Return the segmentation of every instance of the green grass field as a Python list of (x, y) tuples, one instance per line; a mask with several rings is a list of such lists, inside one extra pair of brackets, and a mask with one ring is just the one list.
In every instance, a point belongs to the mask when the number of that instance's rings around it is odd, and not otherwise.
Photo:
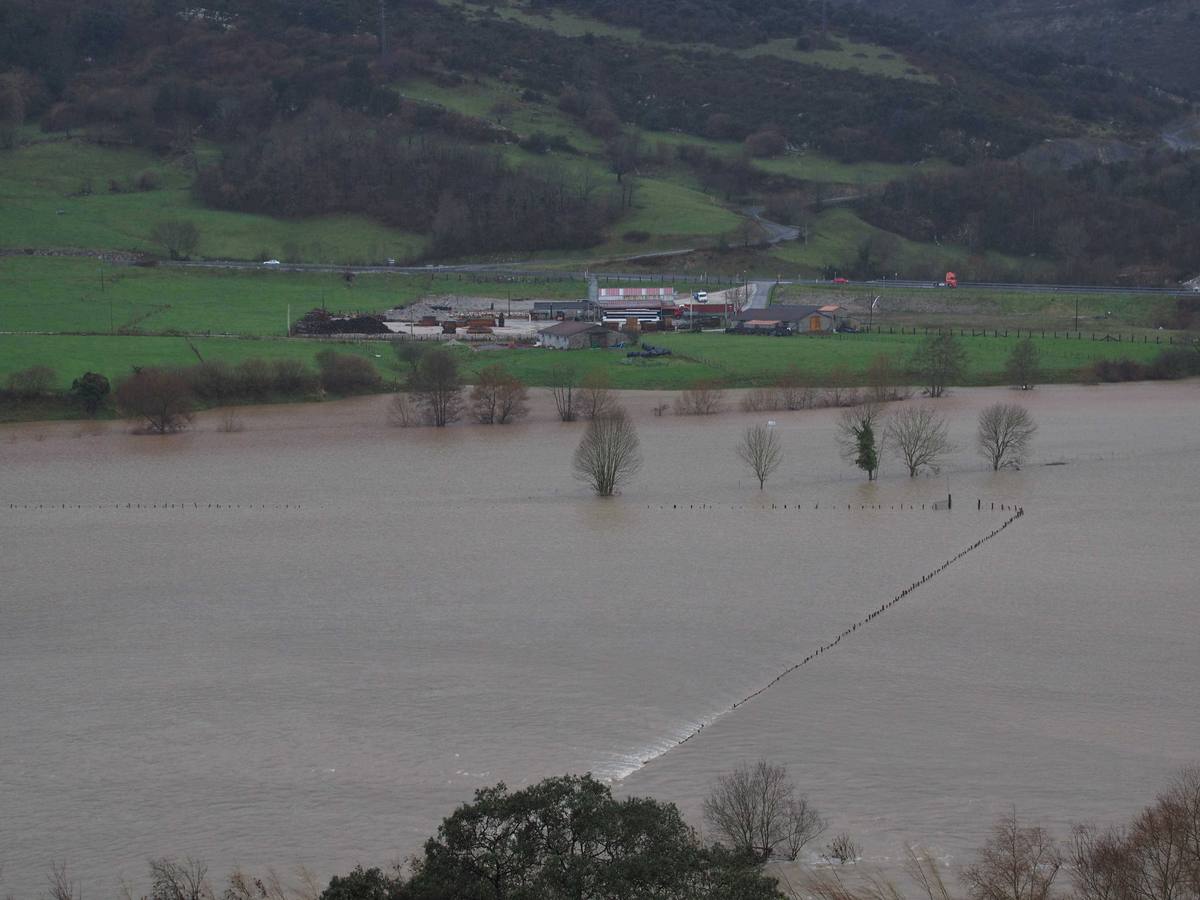
[[(396, 88), (402, 96), (436, 104), (465, 115), (501, 124), (526, 137), (536, 131), (563, 137), (584, 154), (595, 157), (603, 153), (603, 143), (583, 129), (576, 119), (555, 108), (552, 97), (543, 103), (530, 103), (521, 99), (521, 91), (514, 86), (490, 78), (449, 86), (420, 79), (404, 82)], [(919, 172), (928, 173), (947, 168), (948, 164), (940, 160), (930, 160), (915, 166), (880, 162), (843, 163), (814, 151), (773, 158), (752, 160), (752, 165), (765, 172), (811, 182), (846, 185), (881, 184)], [(739, 156), (745, 151), (741, 142), (706, 138), (681, 132), (641, 130), (640, 135), (647, 149), (663, 143), (673, 148), (683, 145), (702, 148), (715, 155), (730, 158)], [(588, 160), (555, 156), (555, 160), (565, 168), (582, 170)], [(544, 161), (523, 153), (508, 153), (513, 163)], [(611, 177), (604, 166), (598, 163), (590, 168), (593, 175), (603, 178)], [(680, 180), (676, 172), (663, 176), (670, 180)]]
[(1078, 308), (1080, 332), (1153, 329), (1174, 310), (1175, 299), (1167, 296), (1096, 292), (1084, 293), (1022, 292), (961, 287), (952, 291), (881, 286), (785, 285), (778, 287), (773, 295), (773, 302), (816, 305), (829, 302), (854, 303), (864, 309), (875, 295), (881, 297), (877, 321), (883, 325), (907, 325), (1074, 330), (1075, 314)]
[(530, 103), (521, 99), (521, 91), (514, 86), (492, 79), (482, 79), (477, 83), (468, 81), (450, 88), (427, 80), (406, 81), (397, 87), (397, 92), (407, 98), (433, 103), (465, 115), (490, 121), (511, 129), (524, 137), (537, 132), (565, 138), (578, 150), (584, 153), (599, 154), (604, 150), (603, 142), (582, 129), (576, 121), (553, 105), (553, 97), (545, 103)]
[(63, 332), (109, 334), (137, 330), (149, 334), (171, 331), (259, 336), (285, 334), (289, 305), (293, 321), (311, 309), (323, 306), (335, 312), (378, 312), (427, 296), (536, 297), (550, 299), (574, 299), (587, 295), (584, 281), (535, 279), (501, 281), (483, 276), (375, 274), (361, 273), (350, 288), (339, 273), (300, 273), (264, 270), (216, 270), (101, 266), (98, 260), (85, 258), (17, 257), (0, 258), (0, 332)]
[(853, 186), (882, 184), (916, 174), (931, 174), (950, 168), (949, 164), (941, 160), (931, 159), (916, 165), (876, 162), (844, 163), (815, 152), (789, 154), (776, 158), (755, 160), (753, 165), (766, 172), (815, 183)]
[[(922, 339), (912, 335), (865, 334), (824, 337), (773, 338), (716, 334), (675, 334), (652, 335), (648, 341), (672, 349), (674, 356), (656, 359), (628, 359), (624, 350), (591, 350), (566, 353), (533, 348), (489, 350), (456, 349), (467, 377), (487, 365), (501, 363), (531, 385), (548, 385), (554, 368), (565, 363), (583, 372), (601, 370), (608, 372), (615, 386), (630, 389), (684, 389), (701, 379), (715, 378), (734, 388), (771, 384), (780, 374), (795, 366), (818, 383), (838, 368), (861, 380), (872, 361), (881, 354), (890, 355), (903, 366)], [(382, 341), (321, 341), (279, 338), (183, 337), (39, 335), (0, 335), (0, 380), (10, 373), (38, 364), (55, 368), (63, 388), (84, 371), (97, 371), (115, 379), (136, 366), (187, 366), (198, 361), (193, 345), (204, 359), (219, 359), (234, 363), (247, 358), (298, 358), (310, 362), (320, 350), (329, 347), (371, 358), (387, 378), (394, 370), (390, 345)], [(1146, 363), (1162, 349), (1161, 344), (1093, 341), (1038, 338), (1045, 382), (1078, 380), (1081, 369), (1099, 359), (1126, 357)], [(967, 337), (961, 339), (969, 357), (965, 385), (1001, 384), (1003, 365), (1017, 338)]]
[[(102, 147), (79, 140), (40, 141), (0, 153), (0, 247), (89, 248), (162, 253), (149, 235), (158, 220), (181, 218), (195, 222), (201, 234), (198, 257), (250, 260), (266, 257), (289, 258), (296, 261), (359, 264), (394, 259), (407, 261), (418, 257), (425, 249), (426, 239), (355, 216), (336, 216), (296, 221), (207, 209), (196, 202), (190, 193), (191, 175), (184, 169), (139, 150)], [(138, 191), (130, 187), (142, 172), (155, 173), (161, 186), (154, 190)], [(126, 192), (110, 191), (113, 180)]]
[(248, 358), (274, 359), (295, 357), (311, 364), (322, 349), (329, 349), (361, 355), (373, 360), (385, 378), (391, 377), (393, 355), (389, 345), (381, 342), (348, 342), (302, 339), (199, 338), (187, 339), (180, 337), (75, 336), (71, 335), (27, 336), (0, 335), (0, 378), (6, 378), (9, 373), (37, 365), (47, 365), (57, 372), (59, 387), (66, 389), (76, 377), (87, 371), (99, 372), (113, 381), (129, 373), (134, 366), (181, 367), (198, 364), (199, 360), (235, 363)]
[[(859, 381), (878, 355), (891, 355), (902, 368), (923, 338), (912, 335), (859, 334), (824, 337), (773, 338), (735, 335), (677, 333), (647, 336), (650, 343), (672, 349), (672, 358), (628, 360), (622, 351), (587, 350), (564, 354), (538, 350), (507, 350), (464, 354), (464, 364), (470, 372), (490, 363), (501, 362), (531, 384), (549, 384), (550, 370), (558, 363), (569, 362), (584, 371), (603, 369), (609, 373), (615, 387), (634, 389), (679, 389), (688, 387), (700, 379), (715, 378), (734, 388), (768, 385), (793, 366), (819, 383), (837, 369), (844, 369)], [(1045, 338), (1038, 339), (1045, 381), (1078, 381), (1081, 369), (1100, 359), (1128, 357), (1143, 362), (1154, 358), (1163, 347), (1150, 343), (1114, 343)], [(1003, 366), (1017, 338), (965, 337), (961, 339), (969, 357), (965, 385), (1003, 384)]]
[[(682, 390), (704, 380), (715, 380), (729, 387), (770, 386), (784, 372), (796, 368), (815, 384), (827, 383), (834, 372), (846, 373), (853, 382), (864, 383), (866, 370), (879, 355), (889, 355), (902, 369), (922, 339), (916, 336), (875, 334), (782, 338), (680, 333), (651, 336), (652, 343), (672, 348), (674, 356), (655, 359), (629, 359), (623, 349), (564, 352), (532, 348), (480, 350), (462, 346), (453, 349), (469, 382), (482, 367), (499, 363), (532, 386), (549, 386), (555, 369), (566, 364), (581, 376), (593, 371), (605, 371), (616, 388)], [(294, 358), (314, 366), (316, 354), (327, 349), (364, 356), (378, 368), (389, 390), (401, 372), (388, 342), (266, 338), (32, 335), (0, 335), (0, 384), (13, 372), (41, 364), (55, 370), (57, 386), (65, 390), (82, 372), (97, 371), (115, 382), (137, 366), (183, 367), (217, 359), (234, 364), (246, 359)], [(1101, 358), (1129, 358), (1143, 363), (1152, 360), (1163, 348), (1153, 343), (1114, 343), (1059, 339), (1039, 339), (1043, 382), (1079, 381), (1085, 368)], [(962, 338), (969, 358), (964, 385), (1004, 384), (1002, 369), (1016, 338)], [(0, 402), (0, 422), (34, 417), (67, 418), (76, 412), (69, 407), (49, 402), (24, 406)]]

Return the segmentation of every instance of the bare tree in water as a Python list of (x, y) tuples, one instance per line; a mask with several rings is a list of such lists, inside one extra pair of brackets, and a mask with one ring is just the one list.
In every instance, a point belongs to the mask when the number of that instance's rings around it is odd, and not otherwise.
[(719, 836), (736, 850), (763, 861), (779, 855), (794, 861), (805, 846), (825, 830), (827, 823), (790, 780), (785, 767), (761, 760), (752, 766), (745, 765), (719, 777), (704, 802), (705, 818)]
[(1037, 427), (1027, 409), (1017, 404), (996, 403), (984, 409), (979, 415), (977, 438), (980, 452), (992, 465), (994, 472), (1006, 467), (1019, 468), (1027, 453)]
[(581, 383), (580, 399), (579, 403), (583, 416), (589, 420), (594, 419), (604, 414), (614, 406), (616, 399), (611, 389), (611, 378), (605, 370), (593, 370), (584, 376)]
[(591, 421), (574, 455), (573, 467), (577, 478), (590, 485), (598, 496), (610, 496), (637, 472), (643, 461), (640, 449), (640, 442), (635, 428), (624, 409), (617, 407)]
[(778, 436), (772, 427), (761, 425), (755, 425), (746, 429), (736, 449), (737, 456), (753, 473), (760, 485), (760, 490), (764, 489), (765, 481), (781, 464), (782, 450)]
[(550, 370), (549, 380), (555, 402), (558, 415), (562, 422), (571, 422), (577, 418), (579, 401), (578, 392), (579, 377), (576, 369), (566, 364), (557, 364)]
[(922, 468), (936, 467), (943, 456), (954, 448), (948, 437), (948, 427), (945, 418), (928, 406), (906, 407), (895, 413), (884, 428), (885, 442), (896, 456), (902, 460), (908, 469), (910, 477), (916, 477)]

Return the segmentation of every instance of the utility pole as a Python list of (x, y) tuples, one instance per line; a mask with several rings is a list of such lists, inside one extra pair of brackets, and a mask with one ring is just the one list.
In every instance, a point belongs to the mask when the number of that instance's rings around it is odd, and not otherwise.
[(1080, 295), (1076, 294), (1075, 307), (1075, 329), (1078, 333), (1079, 327), (1079, 296)]

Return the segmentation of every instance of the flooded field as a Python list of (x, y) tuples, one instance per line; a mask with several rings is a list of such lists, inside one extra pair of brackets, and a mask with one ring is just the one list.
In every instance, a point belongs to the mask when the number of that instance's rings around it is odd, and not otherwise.
[[(1200, 507), (1200, 384), (1042, 388), (1021, 397), (1004, 390), (963, 390), (941, 401), (959, 448), (938, 476), (911, 480), (889, 459), (880, 482), (868, 485), (836, 457), (833, 412), (770, 413), (784, 439), (785, 464), (762, 493), (732, 453), (741, 428), (767, 416), (733, 413), (702, 419), (652, 415), (662, 395), (629, 394), (647, 463), (619, 499), (599, 502), (570, 477), (570, 458), (583, 426), (555, 422), (544, 399), (523, 426), (406, 431), (386, 426), (386, 398), (246, 411), (242, 433), (220, 433), (216, 415), (176, 438), (133, 437), (114, 425), (53, 424), (0, 428), (0, 537), (5, 552), (0, 625), (0, 895), (40, 894), (50, 860), (66, 860), (90, 897), (116, 895), (120, 878), (141, 879), (147, 857), (200, 856), (213, 868), (308, 865), (321, 875), (405, 856), (478, 786), (591, 770), (630, 791), (677, 801), (694, 823), (713, 776), (760, 755), (784, 763), (833, 825), (862, 842), (865, 858), (888, 865), (907, 839), (928, 844), (954, 864), (980, 843), (994, 815), (1010, 807), (1063, 833), (1073, 820), (1119, 821), (1150, 798), (1175, 768), (1200, 758), (1200, 665), (1195, 533)], [(998, 398), (1027, 402), (1041, 427), (1032, 464), (1020, 472), (990, 473), (972, 450), (975, 413)], [(1025, 507), (1025, 515), (814, 660), (731, 712), (735, 704), (1006, 522), (1000, 505)], [(927, 508), (953, 492), (953, 512)]]

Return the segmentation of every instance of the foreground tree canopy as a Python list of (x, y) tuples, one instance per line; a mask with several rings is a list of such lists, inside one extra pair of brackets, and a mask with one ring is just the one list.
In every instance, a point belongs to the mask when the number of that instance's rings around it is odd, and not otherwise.
[[(646, 798), (614, 799), (608, 787), (589, 776), (554, 777), (521, 791), (510, 792), (503, 784), (478, 791), (473, 803), (464, 804), (442, 823), (436, 836), (428, 841), (411, 880), (389, 892), (380, 890), (378, 880), (362, 896), (379, 899), (391, 895), (416, 900), (535, 900), (620, 898), (666, 900), (755, 900), (782, 897), (772, 879), (764, 877), (750, 860), (717, 847), (704, 847), (673, 805)], [(342, 900), (349, 895), (342, 889), (335, 895)], [(332, 883), (325, 900), (334, 900)]]

